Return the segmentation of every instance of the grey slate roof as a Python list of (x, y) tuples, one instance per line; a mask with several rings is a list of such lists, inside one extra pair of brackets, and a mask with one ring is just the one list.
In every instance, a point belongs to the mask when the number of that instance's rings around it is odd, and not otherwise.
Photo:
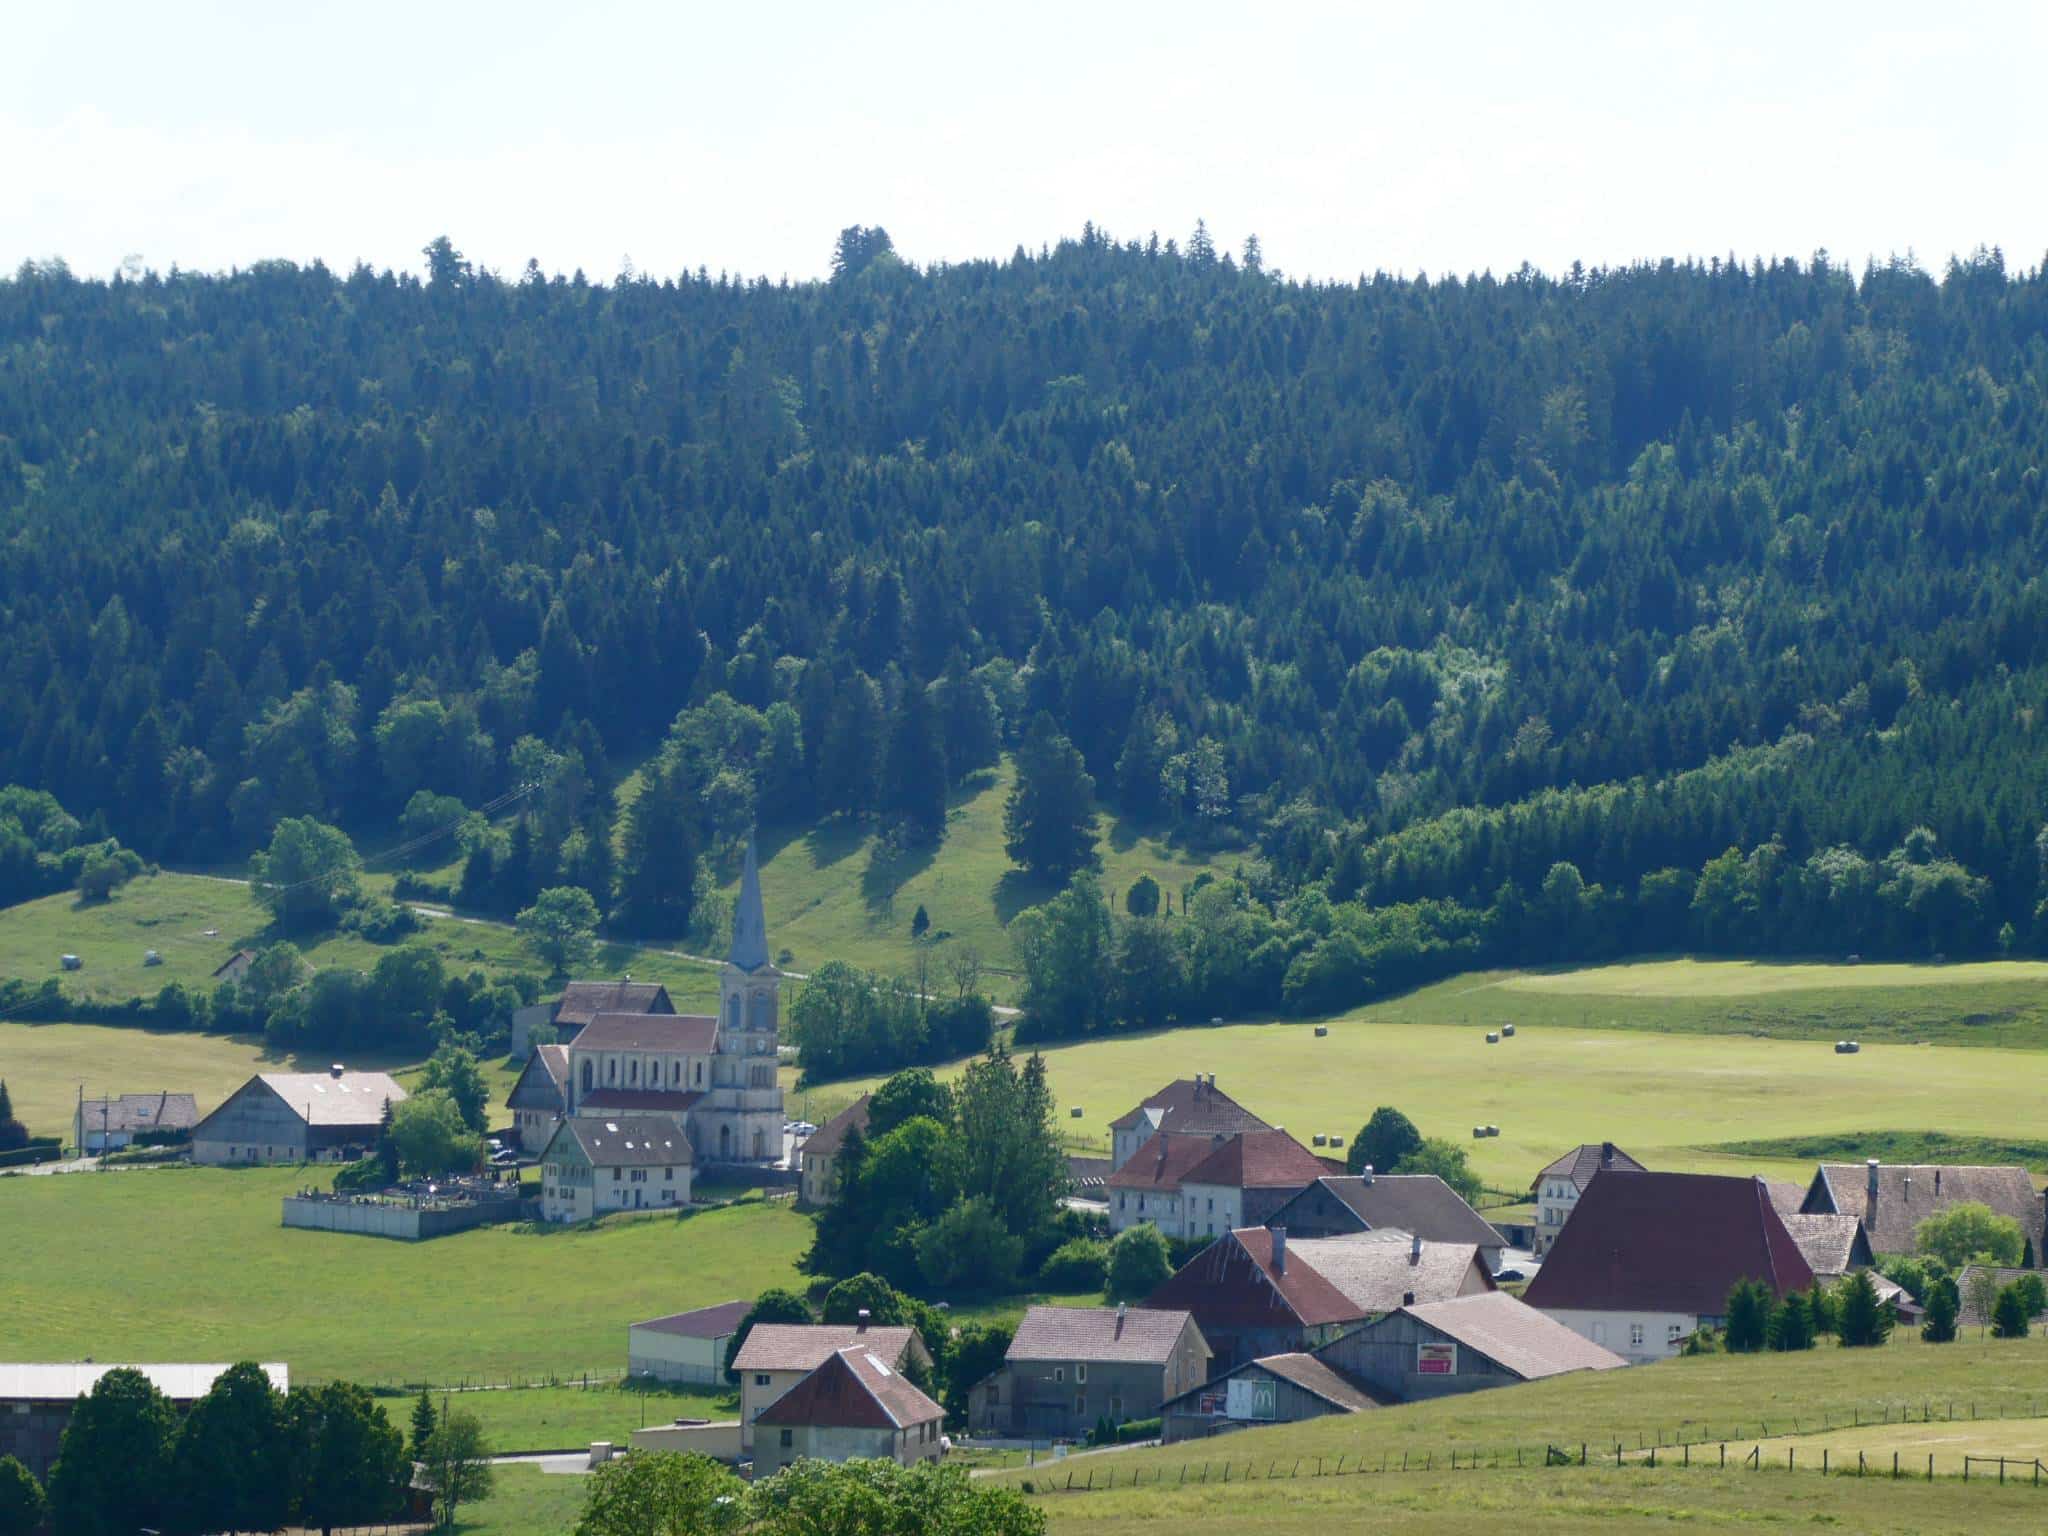
[(1498, 1291), (1403, 1307), (1409, 1317), (1470, 1348), (1527, 1381), (1579, 1370), (1606, 1370), (1626, 1366), (1624, 1358), (1591, 1341), (1511, 1295)]
[(735, 1332), (753, 1305), (749, 1302), (736, 1300), (632, 1324), (630, 1328), (677, 1336), (713, 1340), (728, 1337)]
[(693, 1163), (692, 1152), (684, 1132), (674, 1120), (664, 1116), (577, 1117), (560, 1122), (543, 1155), (544, 1160), (564, 1137), (573, 1139), (593, 1167), (638, 1167), (679, 1166)]
[(735, 905), (733, 933), (728, 962), (743, 971), (754, 972), (766, 968), (770, 963), (755, 841), (750, 833), (745, 856), (739, 892)]
[(1476, 1273), (1490, 1290), (1493, 1283), (1478, 1259), (1478, 1244), (1421, 1241), (1419, 1252), (1410, 1234), (1383, 1229), (1335, 1238), (1294, 1240), (1287, 1244), (1290, 1265), (1302, 1261), (1329, 1282), (1363, 1314), (1385, 1313), (1400, 1308), (1411, 1293), (1417, 1303), (1454, 1297)]
[(1169, 1084), (1111, 1123), (1112, 1130), (1138, 1129), (1141, 1125), (1178, 1134), (1197, 1134), (1226, 1137), (1247, 1131), (1272, 1129), (1210, 1082), (1182, 1078)]
[(1852, 1214), (1860, 1216), (1876, 1254), (1909, 1253), (1915, 1250), (1918, 1223), (1960, 1202), (1982, 1203), (1999, 1214), (2016, 1220), (2035, 1246), (2037, 1261), (2042, 1257), (2043, 1206), (2028, 1171), (2012, 1166), (1879, 1164), (1875, 1199), (1871, 1195), (1868, 1164), (1824, 1163), (1818, 1167), (1802, 1208), (1804, 1212)]
[(619, 981), (579, 981), (568, 983), (554, 1011), (554, 1021), (559, 1025), (581, 1028), (600, 1012), (657, 1013), (672, 1014), (674, 1009), (662, 984)]
[(1186, 1310), (1098, 1307), (1074, 1308), (1038, 1305), (1028, 1308), (1004, 1357), (1010, 1361), (1072, 1361), (1164, 1364), (1171, 1356), (1193, 1319)]
[[(1955, 1277), (1959, 1295), (1958, 1325), (1965, 1327), (1990, 1327), (1992, 1320), (1992, 1310), (1995, 1305), (1997, 1292), (2025, 1275), (2038, 1272), (2020, 1268), (1974, 1265), (1966, 1265)], [(1973, 1298), (1976, 1276), (1989, 1273), (1995, 1287), (1989, 1299), (1989, 1305), (1979, 1306)]]
[(85, 1130), (132, 1134), (145, 1131), (191, 1129), (198, 1121), (194, 1096), (188, 1093), (157, 1092), (84, 1100), (79, 1107)]
[(381, 1121), (385, 1100), (395, 1105), (405, 1100), (408, 1092), (389, 1075), (381, 1072), (345, 1071), (338, 1077), (330, 1073), (262, 1073), (257, 1078), (312, 1126), (339, 1126), (376, 1125)]
[(1540, 1171), (1531, 1188), (1536, 1189), (1545, 1178), (1568, 1177), (1582, 1192), (1594, 1175), (1604, 1167), (1636, 1172), (1647, 1171), (1640, 1163), (1610, 1143), (1583, 1144), (1555, 1160)]
[(1861, 1251), (1868, 1246), (1857, 1242), (1862, 1230), (1861, 1219), (1853, 1215), (1797, 1213), (1782, 1214), (1781, 1219), (1816, 1276), (1844, 1275), (1853, 1267), (1870, 1262), (1871, 1256)]
[(1360, 1411), (1381, 1406), (1379, 1400), (1313, 1354), (1292, 1352), (1257, 1358), (1252, 1365), (1289, 1382), (1315, 1397), (1345, 1411)]
[[(1432, 1242), (1464, 1242), (1486, 1247), (1499, 1247), (1502, 1240), (1493, 1227), (1439, 1177), (1434, 1175), (1377, 1175), (1370, 1176), (1324, 1176), (1317, 1183), (1359, 1216), (1368, 1229), (1394, 1228)], [(1266, 1222), (1270, 1226), (1287, 1226), (1287, 1209), (1285, 1205)]]

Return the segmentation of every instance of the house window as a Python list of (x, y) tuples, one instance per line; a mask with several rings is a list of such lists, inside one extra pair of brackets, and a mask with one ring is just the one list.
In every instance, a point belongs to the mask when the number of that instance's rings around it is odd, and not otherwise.
[(1077, 1363), (1075, 1367), (1075, 1380), (1077, 1384), (1085, 1383), (1087, 1379), (1087, 1367), (1085, 1363)]
[(1678, 1323), (1667, 1324), (1667, 1345), (1676, 1344), (1683, 1336), (1684, 1330), (1682, 1324)]
[(610, 1170), (612, 1179), (615, 1182), (619, 1180), (621, 1175), (621, 1171), (618, 1167), (614, 1167)]
[(674, 1178), (674, 1169), (671, 1167), (664, 1169), (664, 1182), (673, 1182)]
[(1055, 1384), (1064, 1384), (1065, 1380), (1065, 1370), (1063, 1366), (1055, 1366), (1053, 1374)]
[(1640, 1323), (1631, 1323), (1630, 1328), (1630, 1346), (1639, 1349), (1644, 1343), (1644, 1326)]
[(770, 1378), (768, 1374), (762, 1373), (754, 1376), (754, 1385), (758, 1387), (767, 1387), (770, 1383)]
[(634, 1183), (643, 1183), (647, 1181), (647, 1171), (644, 1169), (635, 1169), (631, 1171), (630, 1181)]
[(701, 1058), (695, 1063), (695, 1085), (700, 1088), (703, 1086), (703, 1072), (704, 1064)]
[(637, 1058), (629, 1063), (628, 1080), (630, 1085), (637, 1085), (639, 1078), (639, 1062)]
[(610, 1058), (607, 1062), (607, 1080), (614, 1085), (617, 1081), (617, 1058)]
[(581, 1064), (582, 1089), (587, 1093), (593, 1088), (593, 1064), (587, 1057)]
[(779, 1446), (786, 1449), (793, 1447), (793, 1430), (789, 1428), (782, 1428), (779, 1432)]

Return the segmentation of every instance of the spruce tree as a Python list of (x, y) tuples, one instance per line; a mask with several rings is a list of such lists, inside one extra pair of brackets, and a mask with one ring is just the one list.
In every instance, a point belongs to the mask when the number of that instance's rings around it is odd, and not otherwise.
[(1093, 861), (1095, 836), (1094, 783), (1073, 743), (1060, 733), (1049, 714), (1037, 714), (1016, 757), (1017, 778), (1004, 810), (1006, 849), (1013, 860), (1038, 877), (1062, 883)]
[(412, 1460), (419, 1461), (425, 1458), (427, 1446), (433, 1435), (437, 1422), (437, 1415), (426, 1388), (422, 1387), (413, 1407), (410, 1424), (411, 1434), (409, 1450)]
[(2016, 1285), (2009, 1285), (2000, 1289), (1992, 1312), (1992, 1331), (1994, 1338), (2009, 1339), (2028, 1337), (2030, 1330), (2030, 1321), (2024, 1298)]
[(1756, 1352), (1767, 1344), (1772, 1307), (1771, 1293), (1756, 1280), (1744, 1276), (1732, 1286), (1726, 1301), (1726, 1347), (1730, 1353)]
[(915, 843), (935, 843), (944, 833), (949, 778), (939, 722), (925, 690), (914, 685), (906, 689), (902, 707), (891, 727), (881, 785), (882, 809), (906, 829)]
[(1958, 1331), (1959, 1297), (1957, 1287), (1952, 1279), (1941, 1277), (1930, 1286), (1925, 1305), (1925, 1318), (1921, 1330), (1922, 1339), (1931, 1343), (1946, 1343), (1955, 1341)]
[(1868, 1347), (1882, 1344), (1888, 1339), (1894, 1321), (1891, 1309), (1881, 1301), (1868, 1271), (1858, 1270), (1841, 1283), (1837, 1300), (1837, 1333), (1843, 1347)]

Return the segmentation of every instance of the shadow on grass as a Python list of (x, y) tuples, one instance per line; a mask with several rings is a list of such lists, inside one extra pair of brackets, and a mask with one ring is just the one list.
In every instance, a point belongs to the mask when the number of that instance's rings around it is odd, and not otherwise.
[(1018, 913), (1032, 906), (1041, 904), (1059, 893), (1061, 885), (1013, 868), (1005, 873), (997, 882), (992, 893), (995, 909), (1000, 922), (1006, 927)]
[(822, 870), (842, 861), (856, 852), (867, 837), (867, 829), (857, 818), (836, 816), (811, 829), (804, 837), (813, 868)]
[(936, 840), (902, 848), (893, 846), (889, 839), (878, 839), (873, 843), (861, 880), (862, 898), (870, 913), (887, 913), (892, 911), (895, 894), (908, 882), (931, 867), (942, 844)]

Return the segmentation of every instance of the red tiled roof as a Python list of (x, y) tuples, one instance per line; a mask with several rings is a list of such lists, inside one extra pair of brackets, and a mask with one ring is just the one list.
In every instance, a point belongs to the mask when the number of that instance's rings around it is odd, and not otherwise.
[[(1182, 1078), (1169, 1084), (1111, 1123), (1112, 1130), (1133, 1130), (1149, 1119), (1157, 1129), (1181, 1133), (1230, 1135), (1250, 1130), (1264, 1130), (1270, 1127), (1209, 1082)], [(1147, 1117), (1147, 1110), (1157, 1113)]]
[(1813, 1272), (1775, 1209), (1761, 1179), (1713, 1175), (1605, 1171), (1591, 1181), (1524, 1296), (1540, 1309), (1656, 1311), (1722, 1316), (1729, 1291), (1738, 1279), (1759, 1279), (1777, 1296), (1812, 1286)]
[(1146, 1298), (1145, 1307), (1156, 1310), (1186, 1309), (1205, 1332), (1214, 1327), (1310, 1327), (1359, 1320), (1367, 1314), (1308, 1264), (1289, 1254), (1283, 1270), (1273, 1266), (1273, 1232), (1263, 1227), (1235, 1230), (1217, 1239)]
[(1583, 1144), (1550, 1163), (1538, 1175), (1530, 1188), (1535, 1189), (1545, 1178), (1568, 1177), (1581, 1191), (1604, 1166), (1623, 1171), (1648, 1171), (1637, 1161), (1611, 1143), (1593, 1144)]
[(1106, 1188), (1162, 1193), (1177, 1192), (1189, 1171), (1204, 1162), (1218, 1147), (1209, 1135), (1182, 1135), (1160, 1132), (1155, 1134), (1117, 1171), (1104, 1182)]
[(1244, 1189), (1303, 1188), (1325, 1175), (1323, 1163), (1284, 1131), (1249, 1131), (1230, 1138), (1196, 1166), (1181, 1175), (1180, 1182)]
[(900, 1429), (942, 1418), (943, 1409), (884, 1361), (876, 1350), (857, 1345), (840, 1349), (756, 1417), (756, 1424), (773, 1426), (794, 1425), (888, 1429)]
[(707, 1055), (716, 1048), (718, 1020), (709, 1016), (664, 1013), (604, 1012), (596, 1014), (571, 1043), (577, 1052), (604, 1051), (681, 1052)]
[(734, 1333), (752, 1307), (753, 1303), (735, 1300), (720, 1304), (631, 1324), (632, 1328), (683, 1337), (714, 1340), (728, 1337)]

